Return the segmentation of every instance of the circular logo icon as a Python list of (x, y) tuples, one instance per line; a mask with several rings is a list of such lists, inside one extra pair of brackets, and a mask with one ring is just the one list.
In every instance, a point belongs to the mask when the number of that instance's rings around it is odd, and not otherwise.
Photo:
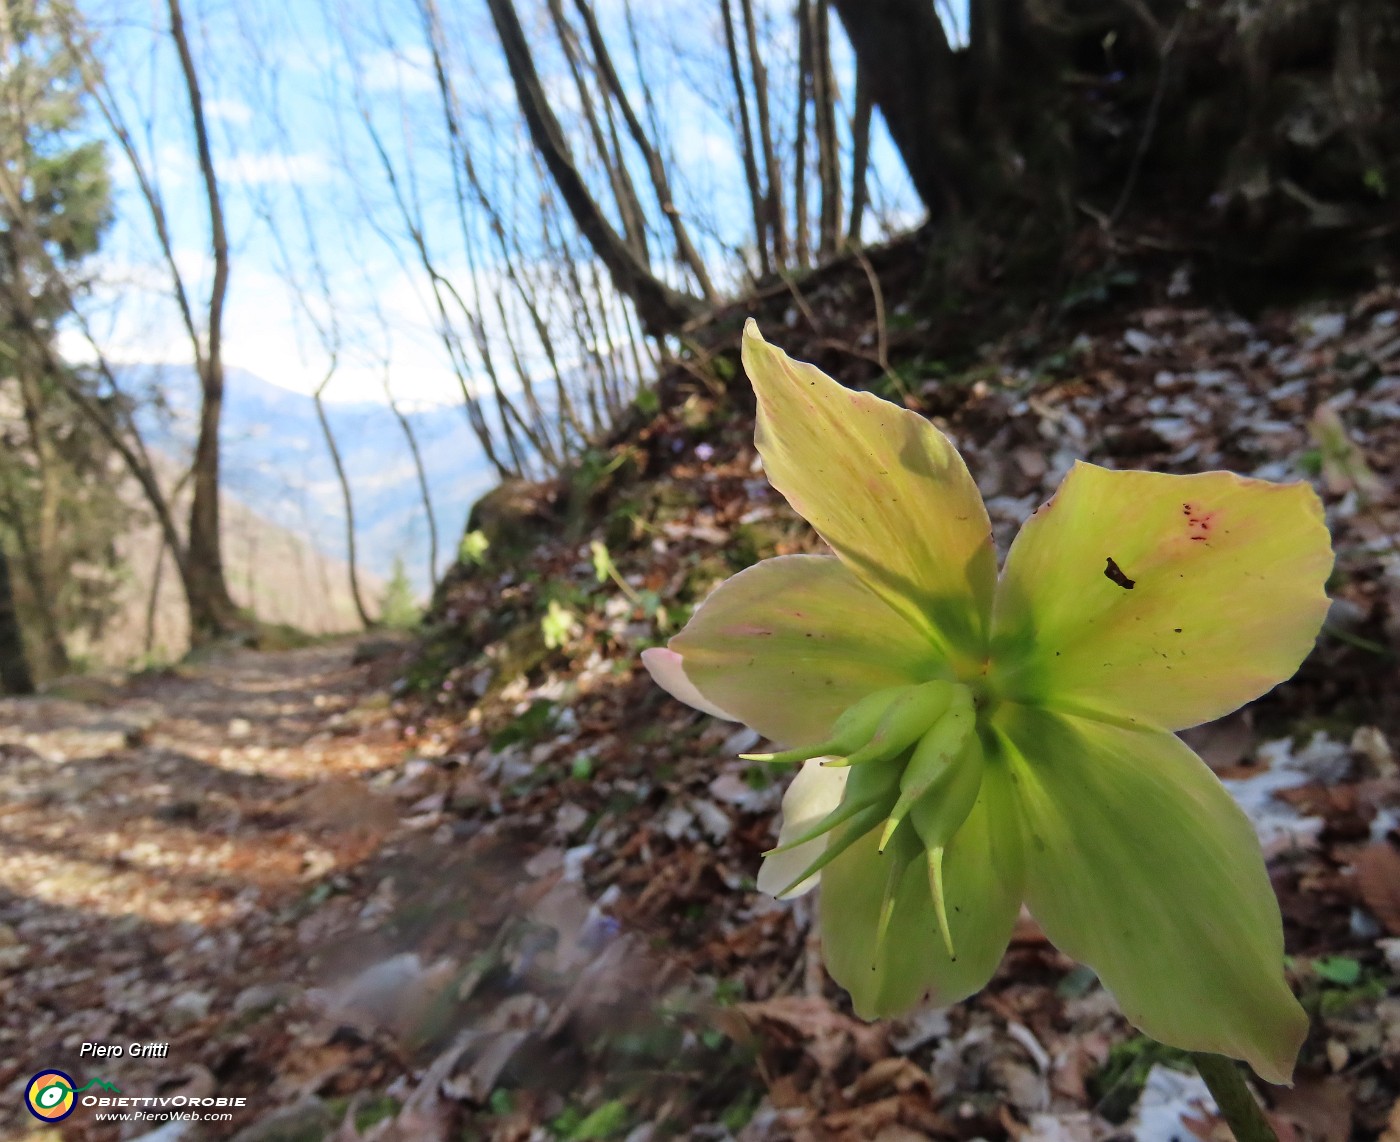
[(52, 1122), (66, 1118), (75, 1109), (74, 1086), (72, 1078), (64, 1072), (50, 1069), (34, 1074), (25, 1088), (25, 1103), (31, 1114), (44, 1121)]

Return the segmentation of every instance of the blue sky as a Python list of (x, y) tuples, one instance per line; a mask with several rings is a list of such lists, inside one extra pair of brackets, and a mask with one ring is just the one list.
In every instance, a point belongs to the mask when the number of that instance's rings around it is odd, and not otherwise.
[[(396, 396), (413, 404), (460, 403), (460, 388), (436, 330), (429, 279), (417, 263), (386, 172), (361, 116), (373, 126), (442, 271), (471, 303), (472, 261), (482, 289), (499, 280), (501, 261), (479, 209), (459, 213), (431, 61), (416, 0), (185, 0), (234, 250), (225, 339), (226, 361), (288, 388), (307, 393), (326, 377), (333, 345), (339, 362), (325, 393), (330, 400), (383, 400), (386, 376)], [(641, 56), (670, 158), (677, 199), (722, 288), (737, 286), (739, 259), (732, 251), (749, 241), (751, 226), (735, 130), (725, 117), (729, 96), (718, 7), (674, 0), (633, 0)], [(179, 261), (197, 297), (205, 297), (210, 269), (206, 221), (177, 60), (161, 33), (165, 4), (91, 0), (82, 7), (102, 37), (113, 95), (161, 189)], [(441, 6), (470, 152), (485, 185), (519, 233), (527, 269), (538, 246), (541, 184), (484, 4), (465, 1)], [(117, 362), (188, 362), (190, 356), (133, 176), (114, 152), (118, 216), (102, 256), (104, 285), (92, 300), (92, 326), (105, 352)], [(796, 50), (786, 3), (758, 5), (774, 42), (767, 58), (779, 130), (789, 134)], [(881, 126), (876, 125), (873, 190), (878, 211), (896, 225), (917, 219), (916, 200)], [(560, 116), (567, 121), (578, 102), (541, 4), (518, 2)], [(624, 82), (642, 108), (621, 0), (600, 0), (595, 6)], [(833, 21), (838, 76), (849, 99), (852, 65), (838, 25)], [(70, 330), (65, 345), (81, 356), (80, 339)]]

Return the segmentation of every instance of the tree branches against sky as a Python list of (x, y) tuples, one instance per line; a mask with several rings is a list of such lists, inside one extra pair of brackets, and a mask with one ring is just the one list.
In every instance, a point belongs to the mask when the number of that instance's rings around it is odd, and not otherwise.
[[(480, 313), (487, 338), (500, 342), (503, 322), (516, 326), (527, 371), (543, 367), (542, 349), (513, 291), (501, 286), (508, 264), (535, 283), (554, 318), (569, 301), (534, 264), (557, 256), (562, 243), (582, 265), (593, 258), (552, 202), (553, 190), (521, 125), (515, 96), (485, 5), (477, 1), (434, 8), (425, 0), (204, 0), (189, 5), (187, 22), (201, 75), (215, 161), (223, 185), (233, 258), (226, 336), (226, 360), (287, 388), (309, 393), (325, 378), (332, 324), (338, 340), (339, 366), (327, 400), (383, 400), (386, 355), (393, 392), (411, 403), (462, 403), (462, 375), (484, 387), (474, 349), (455, 368), (434, 289), (434, 275), (449, 282), (464, 308)], [(752, 235), (736, 119), (725, 91), (724, 35), (717, 5), (597, 0), (593, 7), (621, 81), (669, 168), (672, 194), (720, 291), (739, 289), (751, 269)], [(82, 0), (113, 104), (159, 189), (180, 267), (195, 282), (209, 274), (194, 148), (178, 99), (179, 65), (159, 23), (160, 9), (123, 0)], [(128, 169), (114, 161), (118, 219), (103, 255), (103, 283), (91, 299), (93, 327), (104, 350), (115, 361), (178, 364), (188, 355)], [(592, 184), (607, 179), (600, 157), (587, 141), (578, 89), (544, 2), (518, 4), (549, 97)], [(797, 33), (785, 2), (756, 4), (779, 151), (791, 151), (797, 84)], [(867, 241), (918, 220), (917, 200), (879, 124), (872, 142), (872, 204), (862, 231)], [(833, 67), (846, 103), (837, 105), (847, 147), (854, 63), (833, 19)], [(670, 242), (661, 205), (643, 178), (638, 184), (650, 239), (661, 250)], [(589, 349), (561, 333), (555, 350), (581, 358)], [(680, 268), (664, 260), (657, 271), (679, 283)], [(70, 331), (64, 347), (81, 354), (81, 340)], [(430, 16), (440, 21), (435, 59)], [(449, 98), (456, 106), (455, 124), (443, 112)], [(614, 340), (623, 336), (621, 320), (610, 322)]]

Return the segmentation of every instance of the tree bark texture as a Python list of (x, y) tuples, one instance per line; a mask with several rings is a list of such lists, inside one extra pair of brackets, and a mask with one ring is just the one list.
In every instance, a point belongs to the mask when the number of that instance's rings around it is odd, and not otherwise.
[(576, 166), (560, 124), (548, 102), (512, 0), (487, 0), (531, 139), (555, 183), (578, 228), (608, 270), (616, 290), (631, 299), (645, 328), (654, 335), (675, 331), (706, 308), (702, 299), (674, 289), (656, 277), (612, 226), (592, 196)]
[(873, 107), (866, 70), (858, 61), (855, 80), (856, 100), (851, 129), (853, 138), (851, 203), (847, 239), (850, 244), (857, 247), (861, 246), (864, 212), (869, 201), (868, 174), (870, 135)]
[(830, 22), (828, 0), (816, 0), (810, 9), (813, 21), (811, 36), (814, 122), (818, 156), (818, 174), (821, 193), (819, 220), (819, 255), (824, 259), (834, 256), (840, 243), (841, 205), (841, 181), (839, 144), (836, 127), (836, 84), (830, 56)]
[(576, 7), (583, 19), (596, 65), (619, 107), (632, 140), (642, 154), (661, 209), (671, 227), (679, 259), (695, 276), (697, 283), (707, 300), (717, 301), (719, 296), (710, 278), (706, 267), (690, 237), (679, 210), (675, 205), (664, 163), (656, 146), (642, 124), (624, 90), (600, 30), (589, 0), (576, 0)]
[(362, 625), (366, 630), (375, 624), (368, 612), (363, 599), (358, 570), (358, 556), (355, 533), (355, 517), (353, 497), (349, 481), (336, 440), (324, 407), (323, 393), (336, 371), (337, 363), (333, 358), (330, 368), (318, 387), (313, 391), (313, 400), (317, 416), (341, 490), (345, 516), (345, 529), (347, 548), (348, 575), (353, 603)]
[(214, 268), (202, 351), (196, 337), (195, 354), (202, 395), (198, 434), (192, 468), (192, 496), (184, 572), (193, 641), (198, 642), (237, 631), (244, 624), (229, 594), (223, 569), (220, 526), (220, 428), (224, 389), (222, 350), (222, 319), (229, 277), (230, 260), (221, 199), (210, 148), (199, 81), (185, 29), (179, 0), (168, 0), (171, 35), (178, 53), (186, 89), (210, 223), (210, 239)]
[(8, 694), (29, 694), (34, 692), (34, 683), (25, 652), (23, 638), (13, 600), (8, 560), (4, 549), (0, 546), (0, 690)]
[(906, 163), (911, 179), (931, 217), (936, 220), (963, 212), (970, 204), (973, 183), (971, 157), (959, 121), (954, 56), (932, 0), (832, 0), (856, 55), (866, 69), (872, 100), (880, 109), (894, 141)]
[(808, 105), (811, 99), (812, 77), (811, 19), (810, 14), (811, 0), (798, 0), (797, 15), (799, 49), (798, 54), (796, 113), (794, 136), (794, 190), (795, 252), (797, 264), (805, 269), (810, 260), (810, 246), (807, 201), (807, 161)]
[(787, 266), (789, 255), (783, 204), (781, 166), (774, 144), (769, 101), (767, 74), (759, 46), (753, 0), (741, 0), (754, 93), (754, 97), (767, 187), (766, 202), (767, 222), (771, 232), (774, 260), (780, 266)]
[[(597, 153), (604, 167), (623, 228), (624, 239), (639, 260), (645, 262), (649, 260), (645, 216), (634, 184), (614, 131), (605, 132), (594, 99), (581, 65), (579, 46), (575, 35), (564, 14), (561, 0), (549, 0), (549, 10), (579, 97), (580, 105)], [(605, 115), (607, 93), (604, 87)], [(608, 114), (609, 128), (613, 122)]]
[(763, 193), (759, 179), (756, 151), (748, 105), (748, 98), (736, 40), (732, 9), (729, 0), (720, 0), (721, 17), (723, 23), (728, 62), (735, 93), (735, 111), (740, 129), (742, 158), (754, 227), (755, 248), (758, 258), (760, 274), (765, 276), (771, 273), (773, 267), (767, 231), (768, 196)]

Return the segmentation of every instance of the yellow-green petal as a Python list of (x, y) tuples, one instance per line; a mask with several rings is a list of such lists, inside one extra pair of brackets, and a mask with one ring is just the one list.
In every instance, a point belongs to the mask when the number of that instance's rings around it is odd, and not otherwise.
[[(850, 993), (856, 1013), (865, 1019), (899, 1015), (925, 1000), (945, 1006), (978, 991), (991, 978), (1008, 944), (1022, 898), (1021, 851), (1005, 762), (990, 760), (976, 804), (944, 853), (942, 872), (946, 908), (956, 957), (949, 955), (932, 897), (925, 856), (913, 830), (906, 825), (898, 831), (883, 855), (877, 852), (881, 829), (875, 828), (823, 870), (820, 907), (823, 956), (832, 978)], [(892, 860), (908, 860), (896, 894), (889, 929), (877, 955), (876, 940), (886, 876)]]
[(838, 561), (830, 556), (783, 556), (757, 563), (724, 582), (707, 599), (668, 646), (681, 657), (685, 677), (707, 701), (771, 739), (789, 746), (821, 742), (841, 712), (874, 690), (930, 680), (942, 669), (942, 660), (924, 635), (914, 629)]
[(1313, 645), (1329, 605), (1323, 589), (1333, 558), (1320, 502), (1305, 484), (1278, 485), (1221, 471), (1189, 476), (1107, 469), (1079, 462), (1065, 478), (1055, 496), (1026, 523), (1011, 548), (997, 591), (993, 641), (997, 687), (1013, 700), (1168, 729), (1182, 728), (1221, 716), (1292, 675)]
[(983, 653), (995, 579), (995, 557), (988, 518), (980, 495), (960, 455), (944, 435), (918, 415), (870, 394), (849, 391), (809, 364), (796, 362), (764, 340), (751, 320), (744, 330), (742, 358), (757, 395), (757, 445), (770, 481), (858, 575), (915, 626), (927, 629), (951, 657), (974, 661)]
[(1172, 734), (1006, 705), (994, 717), (1011, 757), (1024, 835), (1027, 905), (1054, 945), (1093, 968), (1134, 1026), (1168, 1045), (1245, 1059), (1269, 1082), (1288, 1083), (1308, 1022), (1284, 979), (1281, 917), (1254, 830), (1244, 814), (1201, 760)]

